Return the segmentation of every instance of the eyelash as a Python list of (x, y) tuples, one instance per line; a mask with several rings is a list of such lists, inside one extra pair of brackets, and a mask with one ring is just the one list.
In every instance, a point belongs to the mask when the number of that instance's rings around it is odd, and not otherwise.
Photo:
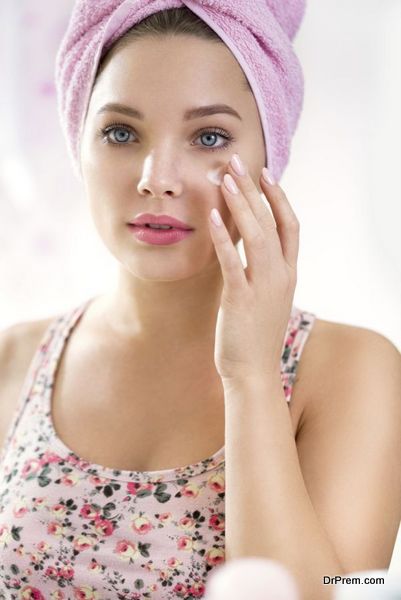
[[(223, 150), (227, 149), (235, 140), (231, 134), (220, 128), (207, 128), (196, 132), (196, 138), (206, 134), (218, 134), (226, 140), (226, 142), (220, 146), (212, 147), (202, 146), (202, 149), (211, 150), (209, 151)], [(127, 145), (127, 142), (119, 143), (110, 141), (108, 136), (113, 130), (120, 129), (130, 132), (128, 133), (135, 133), (133, 129), (121, 123), (113, 123), (108, 126), (97, 131), (97, 133), (104, 143), (116, 146), (122, 146)]]

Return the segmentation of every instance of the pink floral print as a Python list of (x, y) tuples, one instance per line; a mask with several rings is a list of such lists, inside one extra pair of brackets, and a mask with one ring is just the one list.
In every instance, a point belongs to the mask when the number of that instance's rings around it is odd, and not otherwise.
[[(87, 462), (69, 449), (56, 434), (51, 417), (51, 395), (58, 362), (71, 332), (91, 300), (54, 319), (45, 333), (30, 366), (13, 420), (0, 456), (0, 599), (48, 600), (140, 600), (145, 599), (164, 600), (181, 598), (187, 600), (203, 597), (209, 572), (225, 560), (225, 507), (224, 446), (211, 456), (195, 464), (168, 470), (145, 472), (118, 470)], [(283, 347), (282, 362), (282, 379), (286, 400), (290, 400), (300, 355), (316, 316), (293, 307)]]

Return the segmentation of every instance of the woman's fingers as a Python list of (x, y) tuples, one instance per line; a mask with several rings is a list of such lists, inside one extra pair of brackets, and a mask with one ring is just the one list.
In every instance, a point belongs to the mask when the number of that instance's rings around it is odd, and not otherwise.
[[(244, 244), (248, 268), (251, 278), (255, 275), (254, 271), (263, 273), (272, 265), (282, 260), (282, 252), (276, 229), (274, 220), (268, 209), (264, 206), (259, 193), (249, 174), (242, 176), (227, 174), (223, 178), (222, 192), (241, 236)], [(236, 193), (227, 187), (227, 183), (231, 183), (234, 181), (238, 189)]]
[(240, 258), (219, 212), (215, 208), (210, 215), (210, 229), (215, 248), (221, 267), (226, 289), (235, 290), (244, 289), (248, 282), (247, 273), (250, 273), (250, 281), (262, 274), (260, 281), (265, 281), (264, 274), (273, 267), (288, 266), (296, 278), (296, 270), (299, 246), (299, 222), (282, 189), (277, 185), (267, 181), (263, 176), (263, 170), (260, 181), (263, 194), (270, 205), (266, 205), (258, 189), (249, 174), (246, 166), (242, 165), (242, 176), (238, 171), (238, 154), (234, 156), (228, 167), (229, 172), (224, 175), (221, 189), (243, 241), (248, 265), (245, 272)]
[(210, 224), (209, 228), (216, 252), (221, 268), (225, 287), (227, 291), (233, 292), (246, 289), (243, 287), (247, 285), (247, 279), (240, 257), (218, 210), (215, 207), (211, 212), (209, 218)]
[[(238, 164), (239, 156), (235, 154), (229, 164), (229, 170), (236, 183), (253, 214), (259, 226), (264, 233), (264, 237), (269, 257), (269, 263), (283, 259), (291, 269), (296, 269), (299, 247), (299, 222), (283, 190), (276, 184), (268, 182), (263, 175), (268, 169), (263, 169), (260, 181), (262, 191), (270, 206), (271, 212), (262, 198), (258, 189), (249, 174), (246, 165), (242, 164), (245, 174), (241, 175), (234, 169)], [(243, 235), (245, 249), (247, 240)], [(249, 227), (244, 233), (249, 236)], [(251, 249), (251, 239), (247, 244)]]

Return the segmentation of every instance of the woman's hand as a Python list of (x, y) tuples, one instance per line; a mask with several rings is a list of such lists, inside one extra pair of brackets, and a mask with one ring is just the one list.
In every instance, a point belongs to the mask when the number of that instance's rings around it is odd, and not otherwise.
[[(281, 353), (291, 311), (297, 278), (297, 263), (299, 244), (299, 222), (284, 193), (278, 185), (269, 184), (261, 174), (260, 181), (262, 190), (272, 210), (273, 218), (261, 196), (245, 165), (245, 176), (237, 175), (233, 166), (238, 155), (234, 155), (234, 161), (230, 162), (221, 187), (224, 197), (243, 240), (247, 263), (245, 270), (239, 255), (223, 222), (218, 227), (209, 218), (209, 228), (223, 275), (224, 283), (217, 320), (214, 358), (217, 370), (223, 382), (256, 375), (276, 376), (280, 374)], [(225, 186), (230, 183), (230, 179), (235, 181), (239, 189), (238, 193), (234, 193)]]

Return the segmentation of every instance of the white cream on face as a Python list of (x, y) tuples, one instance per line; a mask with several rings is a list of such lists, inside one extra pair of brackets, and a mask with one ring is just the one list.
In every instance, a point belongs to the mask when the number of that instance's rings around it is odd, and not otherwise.
[(224, 168), (225, 167), (217, 167), (219, 168), (209, 170), (206, 175), (207, 179), (213, 184), (217, 186), (220, 186), (223, 181), (223, 176), (222, 172)]
[[(217, 186), (221, 185), (223, 181), (225, 166), (214, 169), (210, 169), (206, 174), (206, 178), (212, 183)], [(272, 215), (270, 206), (263, 192), (260, 192), (260, 196), (263, 203), (270, 211)]]

